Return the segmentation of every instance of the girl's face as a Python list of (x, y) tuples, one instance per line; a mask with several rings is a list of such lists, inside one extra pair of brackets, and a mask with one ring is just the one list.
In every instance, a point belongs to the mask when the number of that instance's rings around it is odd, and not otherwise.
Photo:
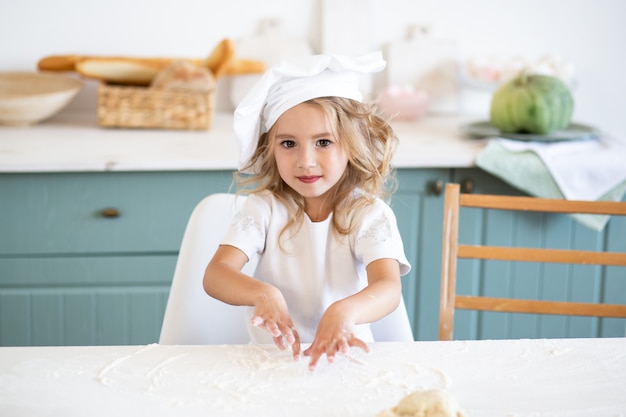
[(302, 103), (288, 110), (280, 116), (276, 123), (274, 142), (274, 155), (280, 176), (287, 185), (304, 197), (305, 201), (305, 211), (312, 220), (322, 220), (328, 216), (329, 212), (324, 210), (323, 203), (327, 192), (340, 180), (348, 164), (348, 156), (332, 132), (331, 127), (323, 110), (314, 104)]

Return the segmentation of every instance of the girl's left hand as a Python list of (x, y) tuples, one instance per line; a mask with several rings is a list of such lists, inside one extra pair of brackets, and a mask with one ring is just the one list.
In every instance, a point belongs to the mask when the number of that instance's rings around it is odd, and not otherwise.
[(354, 324), (348, 320), (339, 312), (331, 306), (323, 316), (318, 326), (315, 337), (312, 343), (302, 354), (312, 357), (308, 366), (311, 371), (315, 370), (317, 364), (321, 356), (325, 354), (329, 363), (334, 362), (336, 353), (346, 354), (351, 347), (358, 347), (369, 353), (369, 348), (366, 342), (356, 337), (354, 333)]

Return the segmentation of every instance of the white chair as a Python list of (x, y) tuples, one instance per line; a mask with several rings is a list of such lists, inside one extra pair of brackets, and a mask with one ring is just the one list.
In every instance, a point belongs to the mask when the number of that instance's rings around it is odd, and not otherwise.
[[(194, 209), (187, 224), (182, 241), (162, 325), (159, 344), (199, 345), (204, 344), (226, 344), (249, 343), (249, 337), (247, 332), (245, 308), (226, 304), (207, 295), (203, 288), (202, 282), (205, 269), (213, 254), (217, 249), (219, 242), (225, 234), (236, 211), (236, 205), (241, 205), (246, 197), (223, 193), (211, 195), (203, 199)], [(250, 274), (254, 269), (254, 262), (249, 262), (243, 270)]]
[[(163, 321), (159, 342), (161, 344), (199, 345), (204, 344), (240, 344), (249, 342), (249, 337), (247, 332), (245, 308), (226, 304), (207, 295), (204, 291), (202, 283), (205, 268), (229, 226), (238, 206), (242, 204), (246, 197), (222, 193), (211, 195), (205, 198), (196, 206), (191, 215), (184, 234)], [(378, 322), (372, 324), (372, 330), (376, 341), (413, 341), (413, 335), (403, 299), (398, 309)], [(244, 272), (250, 274), (254, 271), (255, 261), (250, 261), (244, 268)]]

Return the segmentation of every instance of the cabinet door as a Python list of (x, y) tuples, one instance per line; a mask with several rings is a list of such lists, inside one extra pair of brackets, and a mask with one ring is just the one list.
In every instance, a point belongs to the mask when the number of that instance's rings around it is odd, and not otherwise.
[[(189, 215), (196, 204), (204, 197), (215, 192), (227, 192), (233, 175), (225, 171), (209, 172), (116, 172), (94, 173), (16, 174), (0, 174), (0, 254), (7, 255), (44, 254), (48, 255), (72, 253), (112, 253), (177, 251)], [(111, 209), (115, 212), (110, 217), (102, 213), (106, 209)]]
[(3, 280), (0, 290), (0, 346), (29, 345), (89, 345), (144, 344), (157, 342), (176, 261), (176, 254), (155, 256), (146, 254), (134, 256), (106, 256), (19, 258), (0, 258), (0, 268)]
[[(496, 296), (512, 296), (534, 299), (569, 300), (596, 302), (626, 303), (626, 268), (583, 265), (571, 265), (493, 261), (460, 260), (458, 264), (458, 279), (457, 286), (460, 293)], [(513, 213), (505, 211), (464, 208), (461, 212), (459, 238), (462, 243), (501, 244), (512, 244), (529, 247), (545, 247), (616, 251), (626, 252), (626, 218), (615, 215), (601, 232), (597, 232), (581, 224), (569, 215), (528, 213)], [(566, 337), (625, 337), (626, 321), (622, 319), (605, 319), (543, 315), (469, 312), (460, 310), (455, 315), (455, 339), (539, 338)], [(479, 169), (454, 170), (453, 181), (460, 183), (472, 178), (475, 192), (496, 194), (519, 195), (523, 193)]]
[(398, 189), (392, 200), (392, 207), (396, 216), (405, 247), (405, 253), (412, 267), (410, 273), (403, 277), (403, 294), (413, 329), (415, 340), (437, 340), (439, 305), (439, 294), (443, 200), (441, 189), (449, 179), (450, 171), (446, 169), (398, 169)]
[[(0, 174), (0, 329), (0, 345), (91, 345), (155, 343), (158, 339), (163, 315), (181, 241), (188, 219), (195, 205), (208, 194), (229, 191), (232, 174), (226, 171), (204, 172), (61, 173), (57, 174)], [(101, 216), (101, 210), (108, 207), (119, 209), (119, 216), (109, 218)]]

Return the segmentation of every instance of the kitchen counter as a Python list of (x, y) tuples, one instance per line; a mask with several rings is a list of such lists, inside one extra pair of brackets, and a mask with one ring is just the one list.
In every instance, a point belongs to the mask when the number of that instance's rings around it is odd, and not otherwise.
[[(40, 124), (28, 127), (0, 127), (0, 173), (41, 172), (159, 171), (230, 170), (237, 168), (238, 148), (232, 128), (232, 113), (215, 113), (212, 129), (205, 131), (141, 130), (101, 128), (97, 125), (96, 116), (92, 113), (62, 113)], [(485, 144), (483, 140), (474, 140), (463, 137), (458, 129), (459, 124), (468, 120), (462, 117), (431, 117), (415, 122), (393, 123), (400, 142), (393, 163), (398, 168), (442, 167), (451, 168), (473, 166), (474, 158)]]

